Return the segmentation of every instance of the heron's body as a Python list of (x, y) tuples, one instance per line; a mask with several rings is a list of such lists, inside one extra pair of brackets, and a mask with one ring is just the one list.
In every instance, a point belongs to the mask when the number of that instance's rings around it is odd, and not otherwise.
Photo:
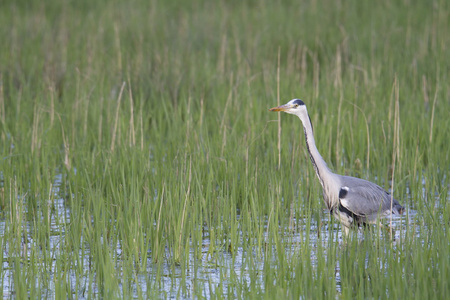
[(325, 203), (328, 209), (343, 225), (346, 230), (351, 227), (365, 224), (374, 223), (379, 219), (394, 214), (403, 214), (404, 208), (389, 193), (379, 186), (369, 181), (358, 178), (348, 176), (344, 176), (333, 173), (327, 166), (316, 146), (311, 123), (306, 107), (302, 101), (298, 99), (293, 99), (284, 105), (270, 109), (272, 111), (283, 111), (288, 113), (297, 115), (303, 123), (306, 143), (314, 169), (323, 189), (323, 195)]

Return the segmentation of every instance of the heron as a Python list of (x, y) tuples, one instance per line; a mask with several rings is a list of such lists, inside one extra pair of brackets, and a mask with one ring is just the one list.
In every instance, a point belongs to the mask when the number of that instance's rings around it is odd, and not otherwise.
[(294, 99), (283, 105), (269, 109), (269, 111), (290, 113), (299, 117), (303, 125), (307, 149), (312, 163), (323, 190), (323, 197), (327, 208), (334, 217), (343, 225), (344, 233), (348, 235), (350, 229), (353, 228), (365, 227), (369, 224), (377, 224), (383, 226), (377, 222), (379, 219), (393, 215), (400, 215), (404, 213), (405, 208), (385, 190), (378, 185), (369, 181), (355, 177), (339, 175), (332, 172), (328, 167), (317, 148), (314, 137), (312, 124), (305, 103), (299, 99)]

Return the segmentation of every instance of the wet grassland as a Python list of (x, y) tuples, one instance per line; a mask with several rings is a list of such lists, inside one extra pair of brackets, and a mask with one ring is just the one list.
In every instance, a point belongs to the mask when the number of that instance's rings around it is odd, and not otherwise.
[[(449, 295), (450, 158), (449, 1), (283, 1), (135, 1), (129, 2), (116, 1), (47, 1), (43, 2), (7, 1), (0, 4), (0, 219), (1, 289), (3, 298), (158, 298), (313, 299), (389, 298), (394, 299), (443, 299)], [(395, 229), (395, 239), (377, 230), (353, 233), (348, 240), (343, 238), (340, 227), (324, 208), (319, 182), (309, 161), (300, 120), (291, 116), (280, 117), (266, 109), (294, 98), (302, 98), (308, 107), (319, 150), (334, 172), (369, 179), (393, 193), (406, 209), (404, 217), (384, 221)]]

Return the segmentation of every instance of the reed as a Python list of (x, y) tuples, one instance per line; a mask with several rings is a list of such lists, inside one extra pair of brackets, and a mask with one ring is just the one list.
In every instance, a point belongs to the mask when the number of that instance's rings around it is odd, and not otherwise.
[[(449, 3), (440, 0), (430, 3), (403, 1), (313, 1), (273, 3), (263, 0), (246, 2), (220, 1), (135, 1), (132, 5), (115, 0), (99, 3), (90, 1), (3, 2), (0, 11), (0, 80), (0, 240), (1, 254), (0, 291), (3, 298), (178, 298), (299, 299), (410, 298), (441, 299), (449, 295), (449, 175), (448, 58)], [(395, 230), (395, 240), (377, 230), (355, 233), (344, 243), (339, 226), (325, 211), (319, 183), (310, 164), (300, 121), (283, 115), (279, 120), (266, 109), (295, 97), (301, 97), (308, 106), (319, 150), (334, 171), (371, 180), (391, 191), (407, 209), (405, 218), (386, 220)]]

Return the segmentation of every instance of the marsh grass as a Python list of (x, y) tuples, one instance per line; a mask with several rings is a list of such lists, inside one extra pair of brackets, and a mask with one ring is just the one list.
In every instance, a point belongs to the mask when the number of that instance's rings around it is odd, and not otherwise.
[[(88, 1), (31, 3), (7, 1), (1, 4), (0, 97), (0, 119), (1, 291), (3, 298), (167, 298), (327, 298), (407, 298), (441, 299), (449, 295), (449, 149), (448, 20), (449, 8), (446, 0), (427, 3), (405, 1), (272, 3), (268, 1), (234, 2), (177, 1), (95, 2)], [(267, 109), (277, 104), (278, 96), (281, 102), (300, 96), (307, 104), (320, 152), (335, 172), (367, 178), (392, 191), (408, 211), (402, 220), (392, 220), (396, 232), (394, 241), (376, 230), (354, 234), (347, 241), (342, 238), (339, 225), (325, 212), (320, 187), (310, 164), (300, 123), (296, 118), (268, 113)]]

